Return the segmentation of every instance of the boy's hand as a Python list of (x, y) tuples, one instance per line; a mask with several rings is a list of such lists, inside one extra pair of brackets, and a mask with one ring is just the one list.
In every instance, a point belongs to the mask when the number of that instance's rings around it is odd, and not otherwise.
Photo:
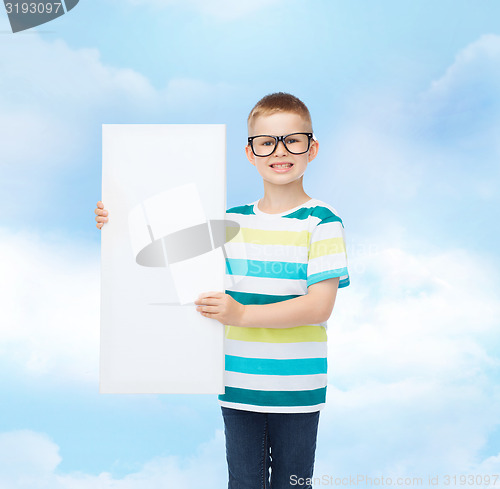
[(100, 201), (99, 201), (95, 210), (95, 214), (96, 214), (95, 220), (98, 221), (96, 225), (98, 229), (101, 229), (104, 224), (104, 223), (108, 221), (108, 217), (105, 217), (108, 215), (108, 211), (104, 209), (104, 204)]
[(243, 314), (245, 310), (245, 306), (233, 299), (230, 295), (220, 292), (206, 292), (199, 295), (198, 299), (194, 303), (199, 306), (195, 309), (206, 317), (215, 319), (223, 324), (238, 326), (241, 326)]

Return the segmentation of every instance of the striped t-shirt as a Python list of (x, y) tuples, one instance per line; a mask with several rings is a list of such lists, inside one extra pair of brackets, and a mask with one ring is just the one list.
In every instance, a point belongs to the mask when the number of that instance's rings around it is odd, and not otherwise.
[[(307, 294), (308, 286), (326, 279), (339, 277), (339, 288), (349, 285), (343, 223), (334, 208), (317, 199), (311, 199), (301, 205), (279, 214), (263, 213), (256, 203), (230, 208), (226, 213), (226, 226), (228, 237), (232, 236), (239, 226), (239, 231), (226, 245), (226, 293), (242, 304), (267, 304), (283, 301)], [(321, 409), (325, 403), (327, 379), (327, 322), (288, 328), (260, 328), (225, 325), (225, 393), (219, 396), (220, 404), (225, 407), (262, 412), (313, 412)]]

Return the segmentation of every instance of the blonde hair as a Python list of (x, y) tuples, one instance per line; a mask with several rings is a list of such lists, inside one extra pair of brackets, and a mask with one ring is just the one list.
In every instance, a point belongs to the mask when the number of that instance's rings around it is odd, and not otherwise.
[(307, 106), (298, 98), (288, 93), (280, 92), (276, 92), (265, 96), (257, 102), (250, 112), (247, 121), (248, 128), (258, 116), (263, 116), (270, 115), (277, 112), (285, 112), (297, 114), (310, 124), (312, 133), (312, 120)]

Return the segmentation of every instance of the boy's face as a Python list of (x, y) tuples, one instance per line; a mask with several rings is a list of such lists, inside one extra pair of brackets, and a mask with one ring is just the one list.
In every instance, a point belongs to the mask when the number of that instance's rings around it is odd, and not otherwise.
[[(318, 142), (312, 139), (308, 152), (299, 155), (290, 153), (285, 147), (282, 141), (279, 142), (275, 150), (271, 155), (263, 157), (254, 155), (249, 144), (245, 149), (248, 160), (256, 167), (259, 173), (265, 181), (273, 184), (280, 185), (291, 183), (302, 178), (308, 163), (316, 157), (318, 149)], [(294, 113), (282, 112), (277, 112), (270, 115), (257, 117), (249, 128), (249, 136), (267, 135), (276, 136), (282, 136), (300, 132), (311, 133), (311, 126), (299, 115)], [(281, 168), (276, 165), (287, 164), (288, 168), (281, 165)]]

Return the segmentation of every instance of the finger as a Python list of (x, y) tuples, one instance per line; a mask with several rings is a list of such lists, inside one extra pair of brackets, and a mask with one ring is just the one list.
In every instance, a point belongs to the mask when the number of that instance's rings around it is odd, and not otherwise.
[(105, 210), (95, 209), (95, 214), (99, 216), (106, 216), (108, 215), (108, 211)]
[(95, 219), (97, 222), (107, 222), (108, 220), (108, 218), (106, 217), (96, 216)]
[(214, 314), (208, 313), (203, 312), (202, 314), (201, 312), (201, 315), (209, 319), (212, 319), (217, 320), (217, 318), (218, 316)]
[(103, 225), (103, 223), (97, 223), (96, 226), (98, 229), (101, 229)]
[(198, 297), (198, 299), (209, 297), (218, 297), (222, 296), (222, 293), (217, 291), (209, 291), (211, 292), (207, 292), (201, 293)]
[(216, 306), (202, 305), (204, 306), (198, 306), (197, 309), (198, 310), (201, 312), (214, 314), (219, 312), (218, 309), (218, 307)]
[(221, 301), (217, 298), (213, 297), (209, 296), (211, 297), (200, 298), (202, 299), (196, 299), (198, 300), (194, 302), (197, 304), (210, 305), (218, 305), (220, 302)]
[(103, 209), (104, 207), (104, 205), (102, 201), (98, 201), (100, 202), (97, 202), (97, 207)]

